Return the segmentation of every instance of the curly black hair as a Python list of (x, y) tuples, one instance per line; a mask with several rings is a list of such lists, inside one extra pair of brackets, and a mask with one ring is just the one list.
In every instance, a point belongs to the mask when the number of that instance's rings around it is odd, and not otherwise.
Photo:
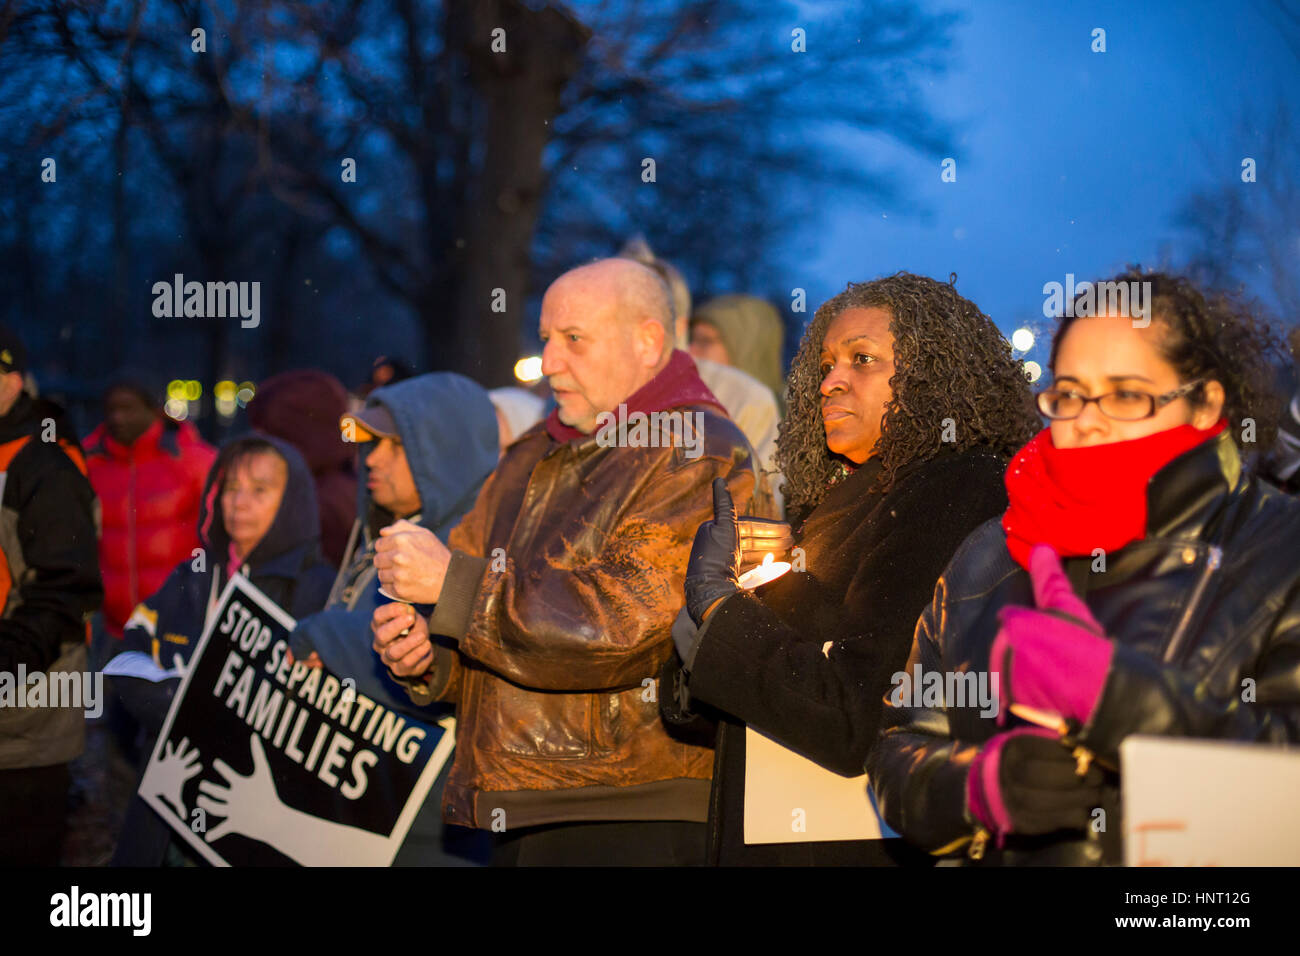
[(1010, 344), (987, 316), (955, 291), (955, 274), (947, 284), (922, 276), (904, 272), (865, 283), (853, 283), (818, 309), (793, 360), (787, 386), (788, 412), (778, 432), (777, 461), (785, 477), (784, 491), (788, 516), (796, 527), (818, 505), (828, 489), (847, 473), (846, 462), (828, 450), (821, 414), (821, 352), (826, 331), (835, 318), (848, 309), (881, 307), (890, 311), (895, 371), (889, 382), (893, 397), (885, 406), (881, 435), (871, 453), (882, 465), (872, 489), (887, 493), (903, 466), (932, 457), (944, 448), (963, 450), (980, 444), (1010, 457), (1042, 428), (1022, 365), (1013, 356)]
[[(1225, 393), (1224, 413), (1234, 440), (1240, 446), (1246, 420), (1254, 421), (1255, 449), (1268, 449), (1274, 442), (1284, 399), (1277, 387), (1276, 368), (1286, 362), (1287, 354), (1281, 338), (1258, 304), (1249, 301), (1237, 293), (1203, 288), (1186, 276), (1156, 271), (1144, 272), (1139, 265), (1129, 265), (1126, 271), (1104, 282), (1125, 283), (1150, 283), (1148, 297), (1141, 312), (1164, 328), (1165, 334), (1159, 337), (1157, 347), (1176, 372), (1181, 383), (1199, 379), (1220, 381)], [(1076, 297), (1075, 314), (1062, 317), (1053, 336), (1049, 365), (1055, 369), (1058, 350), (1065, 333), (1079, 317), (1081, 297)], [(1187, 396), (1195, 407), (1206, 401), (1204, 382)]]

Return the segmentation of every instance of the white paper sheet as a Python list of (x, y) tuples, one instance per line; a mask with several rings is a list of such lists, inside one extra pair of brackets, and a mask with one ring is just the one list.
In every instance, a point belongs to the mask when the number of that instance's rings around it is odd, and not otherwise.
[(746, 727), (746, 771), (744, 809), (744, 838), (746, 844), (786, 843), (877, 839), (897, 836), (879, 818), (868, 794), (868, 779), (865, 774), (851, 778), (843, 777), (790, 750), (753, 728)]
[(116, 656), (104, 667), (103, 673), (108, 676), (137, 678), (157, 683), (167, 679), (178, 678), (184, 675), (177, 669), (164, 670), (158, 666), (150, 655), (137, 651), (127, 651)]
[(1132, 866), (1300, 866), (1300, 810), (1295, 799), (1300, 790), (1300, 753), (1274, 745), (1132, 735), (1120, 745), (1124, 810), (1125, 864)]

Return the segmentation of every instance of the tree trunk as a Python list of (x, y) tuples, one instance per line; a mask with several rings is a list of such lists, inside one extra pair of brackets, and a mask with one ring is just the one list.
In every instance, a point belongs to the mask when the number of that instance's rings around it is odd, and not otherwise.
[(111, 298), (111, 327), (122, 330), (119, 335), (109, 337), (114, 344), (112, 357), (114, 366), (120, 367), (125, 362), (128, 345), (136, 340), (138, 325), (127, 312), (127, 287), (129, 279), (129, 247), (128, 216), (125, 191), (128, 162), (128, 138), (130, 119), (130, 80), (128, 76), (127, 91), (123, 98), (114, 140), (114, 158), (117, 174), (114, 180), (112, 196), (114, 247), (114, 262)]
[[(424, 313), (435, 365), (457, 367), (489, 387), (510, 384), (520, 345), (520, 333), (530, 276), (532, 242), (546, 181), (541, 158), (559, 111), (562, 90), (577, 70), (590, 30), (555, 6), (532, 11), (517, 0), (455, 0), (448, 21), (454, 46), (466, 63), (480, 112), (483, 147), (481, 166), (476, 170), (457, 235), (464, 243), (451, 251), (458, 268), (454, 270), (453, 329), (438, 334), (437, 324), (447, 321), (444, 312), (431, 302)], [(493, 52), (493, 29), (505, 29), (505, 52)]]

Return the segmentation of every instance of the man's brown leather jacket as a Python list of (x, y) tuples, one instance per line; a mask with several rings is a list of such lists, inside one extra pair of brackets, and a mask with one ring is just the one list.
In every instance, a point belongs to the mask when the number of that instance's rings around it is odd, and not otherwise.
[(454, 764), (444, 792), (444, 820), (454, 824), (497, 830), (577, 820), (706, 820), (712, 749), (672, 737), (659, 718), (657, 673), (672, 650), (671, 625), (683, 602), (683, 581), (697, 526), (712, 517), (711, 481), (724, 476), (740, 513), (746, 512), (756, 489), (756, 472), (748, 443), (736, 426), (709, 405), (689, 405), (676, 411), (702, 414), (702, 444), (675, 447), (603, 447), (596, 437), (557, 443), (540, 423), (511, 445), (470, 511), (446, 542), (453, 552), (439, 604), (429, 622), (436, 643), (434, 664), (421, 680), (406, 684), (415, 702), (455, 701), (458, 723)]

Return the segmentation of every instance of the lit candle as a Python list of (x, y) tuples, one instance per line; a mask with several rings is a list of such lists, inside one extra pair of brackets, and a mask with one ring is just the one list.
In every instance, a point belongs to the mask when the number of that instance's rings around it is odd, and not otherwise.
[(774, 554), (766, 553), (762, 564), (741, 575), (738, 580), (741, 588), (751, 590), (772, 581), (788, 572), (792, 565), (788, 562), (774, 560)]

